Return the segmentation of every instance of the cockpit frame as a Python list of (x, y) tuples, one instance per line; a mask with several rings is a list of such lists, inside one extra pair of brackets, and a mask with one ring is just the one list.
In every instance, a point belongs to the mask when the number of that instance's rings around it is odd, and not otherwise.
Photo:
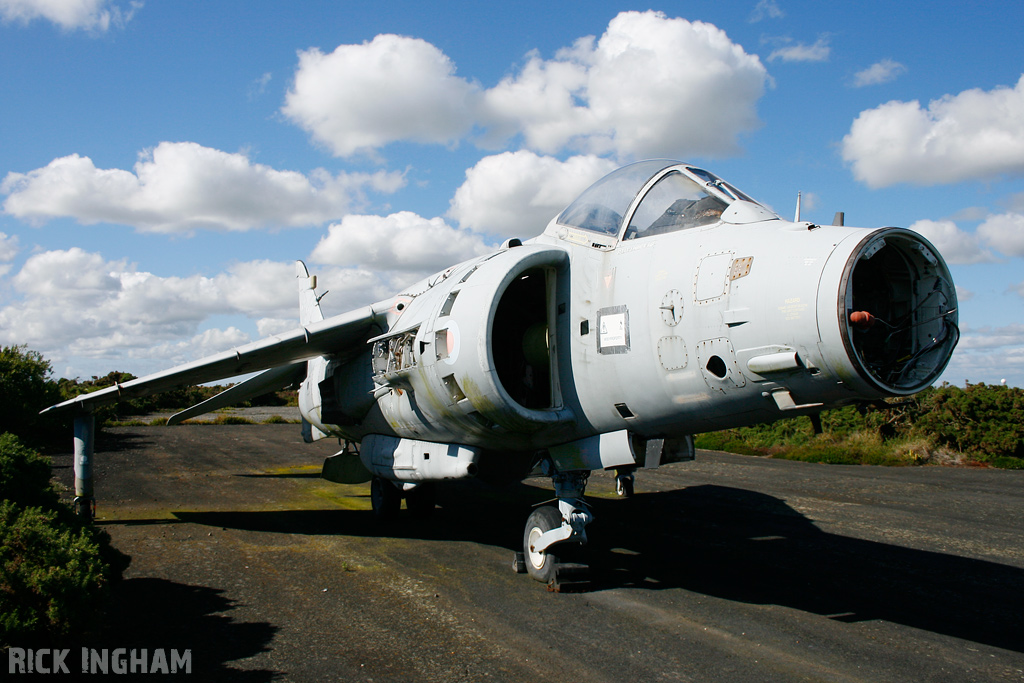
[[(557, 226), (584, 233), (593, 248), (612, 249), (620, 242), (684, 229), (709, 227), (718, 224), (729, 207), (738, 202), (755, 206), (765, 214), (775, 215), (747, 195), (713, 174), (693, 165), (677, 161), (661, 159), (640, 162), (624, 167), (594, 183), (560, 214), (554, 222)], [(633, 224), (634, 219), (656, 187), (672, 175), (677, 175), (691, 184), (695, 198), (686, 198), (688, 204), (707, 203), (702, 215), (696, 216), (702, 207), (690, 208), (691, 215), (673, 221), (667, 217), (660, 219), (662, 224), (658, 230), (646, 233), (658, 220), (639, 230)], [(673, 205), (665, 209), (666, 214), (677, 207)]]

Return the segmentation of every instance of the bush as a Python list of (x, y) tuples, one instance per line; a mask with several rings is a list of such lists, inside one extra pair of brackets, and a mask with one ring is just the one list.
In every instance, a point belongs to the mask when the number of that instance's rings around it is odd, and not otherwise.
[(51, 431), (55, 421), (53, 417), (39, 415), (40, 410), (61, 400), (61, 395), (57, 383), (50, 379), (52, 368), (42, 355), (23, 346), (5, 346), (0, 349), (0, 433), (11, 432), (28, 439), (37, 440), (44, 432)]
[(946, 385), (927, 389), (916, 395), (857, 407), (850, 406), (821, 413), (823, 435), (814, 436), (809, 417), (799, 417), (768, 424), (697, 435), (697, 446), (702, 448), (820, 462), (875, 464), (916, 464), (973, 461), (1004, 468), (1024, 468), (1024, 426), (1018, 417), (1024, 413), (1024, 389), (975, 384), (962, 388)]
[(695, 435), (695, 446), (700, 449), (724, 451), (744, 455), (756, 455), (763, 454), (756, 450), (748, 444), (743, 433), (736, 428), (714, 432)]
[(50, 464), (47, 460), (22, 444), (13, 433), (0, 434), (0, 497), (23, 507), (40, 507), (53, 510), (59, 503), (58, 491), (50, 482)]
[(84, 523), (65, 505), (59, 502), (58, 492), (50, 481), (48, 463), (11, 434), (1, 434), (0, 439), (0, 494), (4, 499), (0, 505), (0, 646), (63, 642), (70, 636), (98, 624), (97, 614), (105, 602), (111, 582), (119, 579), (129, 559), (111, 546), (109, 536), (98, 528)]
[(7, 646), (29, 642), (61, 642), (81, 628), (97, 622), (96, 616), (105, 601), (108, 587), (116, 571), (104, 560), (99, 541), (89, 527), (69, 523), (55, 511), (45, 511), (38, 507), (22, 507), (10, 501), (3, 501), (0, 505), (0, 641)]
[(921, 432), (931, 434), (940, 442), (984, 462), (1002, 458), (1024, 458), (1024, 426), (1019, 417), (1024, 414), (1024, 390), (1002, 386), (991, 386), (980, 383), (963, 388), (945, 386), (922, 395), (920, 413), (916, 418), (916, 427)]

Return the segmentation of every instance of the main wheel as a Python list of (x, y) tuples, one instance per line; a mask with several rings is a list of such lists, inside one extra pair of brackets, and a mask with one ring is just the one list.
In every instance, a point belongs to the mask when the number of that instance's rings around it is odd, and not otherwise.
[(527, 571), (531, 577), (538, 581), (550, 584), (556, 579), (558, 557), (553, 553), (551, 548), (543, 552), (536, 552), (532, 549), (541, 535), (550, 530), (558, 528), (562, 525), (562, 517), (558, 509), (551, 506), (544, 506), (534, 510), (528, 518), (524, 534), (524, 553)]
[(401, 494), (394, 484), (380, 477), (374, 477), (371, 483), (371, 502), (374, 515), (378, 520), (390, 520), (395, 518), (400, 511), (401, 503)]
[(418, 519), (426, 519), (432, 516), (434, 512), (436, 503), (436, 487), (433, 482), (420, 484), (406, 494), (406, 507), (413, 516)]

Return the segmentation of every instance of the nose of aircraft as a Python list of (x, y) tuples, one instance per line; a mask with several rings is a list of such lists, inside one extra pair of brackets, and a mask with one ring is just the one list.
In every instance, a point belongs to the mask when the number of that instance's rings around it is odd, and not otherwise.
[(933, 383), (945, 368), (959, 339), (956, 291), (949, 271), (939, 252), (925, 239), (912, 231), (895, 228), (885, 228), (870, 233), (854, 245), (845, 264), (838, 290), (837, 312), (838, 330), (848, 357), (860, 380), (886, 395), (907, 395), (918, 391)]

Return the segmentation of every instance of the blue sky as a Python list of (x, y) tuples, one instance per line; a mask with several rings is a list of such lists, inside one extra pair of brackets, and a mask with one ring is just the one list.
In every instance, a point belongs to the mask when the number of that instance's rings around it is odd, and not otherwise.
[(42, 350), (60, 376), (86, 377), (116, 369), (141, 375), (285, 329), (295, 323), (292, 260), (304, 258), (330, 292), (323, 304), (329, 315), (388, 296), (408, 282), (484, 251), (509, 236), (532, 237), (586, 185), (622, 163), (653, 156), (684, 159), (709, 168), (786, 217), (792, 217), (797, 191), (804, 193), (803, 218), (823, 222), (845, 210), (848, 225), (910, 227), (930, 237), (949, 261), (961, 295), (962, 342), (943, 380), (1024, 385), (1024, 53), (1019, 36), (1024, 4), (991, 2), (964, 11), (963, 3), (831, 3), (776, 0), (636, 6), (601, 1), (492, 3), (213, 2), (98, 0), (0, 0), (0, 342)]

